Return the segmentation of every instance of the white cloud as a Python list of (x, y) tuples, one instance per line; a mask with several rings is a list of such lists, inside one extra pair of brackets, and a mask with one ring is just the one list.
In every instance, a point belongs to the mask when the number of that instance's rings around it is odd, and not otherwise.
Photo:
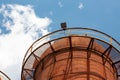
[(84, 7), (83, 3), (79, 3), (79, 6), (78, 7), (80, 10), (84, 8)]
[(59, 1), (58, 3), (59, 7), (61, 7), (62, 9), (63, 5), (62, 2)]
[(34, 10), (32, 6), (28, 5), (26, 6), (14, 4), (14, 5), (9, 4), (7, 5), (2, 5), (0, 8), (0, 14), (2, 14), (4, 18), (3, 21), (2, 25), (9, 30), (10, 30), (10, 33), (8, 34), (4, 34), (0, 35), (0, 70), (2, 70), (8, 74), (12, 79), (13, 80), (20, 80), (20, 76), (22, 63), (22, 60), (25, 54), (25, 53), (30, 46), (33, 42), (35, 40), (41, 35), (38, 34), (44, 35), (48, 33), (48, 26), (51, 22), (51, 20), (49, 18), (45, 17), (46, 18), (41, 18), (37, 16), (36, 15)]

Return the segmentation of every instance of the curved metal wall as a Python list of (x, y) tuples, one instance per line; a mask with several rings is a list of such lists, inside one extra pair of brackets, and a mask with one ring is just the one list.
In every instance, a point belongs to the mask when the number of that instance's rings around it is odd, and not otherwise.
[[(116, 72), (115, 67), (112, 66), (112, 63), (109, 57), (104, 57), (103, 55), (105, 54), (104, 52), (106, 49), (96, 41), (93, 41), (96, 39), (91, 38), (75, 36), (68, 36), (70, 37), (63, 38), (56, 41), (52, 43), (52, 44), (41, 56), (41, 60), (39, 64), (39, 65), (36, 66), (35, 74), (34, 76), (35, 80), (116, 80), (117, 76), (115, 74)], [(39, 63), (36, 63), (33, 65), (37, 64)], [(53, 52), (50, 51), (53, 50)], [(105, 53), (107, 54), (108, 52)]]

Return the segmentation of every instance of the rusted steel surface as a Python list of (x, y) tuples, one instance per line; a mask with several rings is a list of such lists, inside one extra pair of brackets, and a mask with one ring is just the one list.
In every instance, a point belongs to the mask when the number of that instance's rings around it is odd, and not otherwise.
[[(115, 71), (111, 64), (110, 65), (109, 60), (107, 61), (104, 64), (104, 59), (101, 54), (98, 53), (93, 51), (89, 51), (89, 49), (94, 50), (101, 51), (99, 52), (103, 52), (106, 50), (100, 44), (94, 41), (95, 42), (91, 42), (92, 39), (90, 38), (79, 37), (75, 37), (69, 36), (71, 37), (61, 39), (56, 41), (51, 45), (54, 51), (53, 52), (55, 53), (51, 53), (51, 47), (46, 50), (41, 56), (41, 59), (47, 59), (40, 62), (36, 69), (35, 76), (35, 80), (94, 80), (92, 79), (99, 80), (107, 80), (105, 79), (112, 80), (116, 80), (116, 76), (114, 75)], [(82, 47), (87, 49), (85, 50), (75, 50), (75, 47)], [(69, 49), (62, 52), (54, 52), (60, 50), (65, 48), (69, 48)], [(45, 57), (49, 56), (48, 57), (48, 58)], [(109, 59), (109, 57), (107, 58)], [(88, 47), (89, 45), (89, 48)]]

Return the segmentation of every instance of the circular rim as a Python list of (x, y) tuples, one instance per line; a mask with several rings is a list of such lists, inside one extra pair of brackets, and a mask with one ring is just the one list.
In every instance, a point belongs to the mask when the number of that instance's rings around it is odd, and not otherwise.
[[(23, 69), (27, 59), (29, 58), (31, 53), (38, 47), (44, 43), (48, 42), (48, 41), (56, 39), (62, 37), (67, 36), (71, 34), (76, 34), (84, 36), (86, 35), (92, 37), (103, 41), (109, 44), (110, 45), (112, 45), (120, 54), (120, 43), (118, 42), (113, 38), (105, 33), (102, 32), (94, 29), (86, 28), (80, 28), (76, 27), (78, 28), (68, 28), (65, 30), (63, 30), (63, 29), (52, 32), (40, 38), (33, 43), (28, 50), (25, 55), (23, 61), (22, 72), (20, 73), (23, 73)], [(45, 41), (43, 40), (48, 39), (49, 37), (49, 40), (47, 40), (44, 42), (41, 41)], [(120, 63), (120, 59), (119, 62), (115, 63), (116, 64)], [(51, 38), (54, 37), (56, 38)], [(120, 78), (120, 75), (118, 75), (119, 76)], [(119, 71), (118, 73), (120, 73)], [(21, 76), (22, 78), (22, 75)]]
[[(68, 28), (65, 30), (63, 30), (63, 29), (52, 32), (44, 36), (43, 36), (37, 40), (30, 46), (25, 55), (23, 61), (23, 65), (26, 59), (30, 54), (27, 52), (31, 51), (31, 47), (32, 49), (35, 44), (36, 43), (40, 41), (42, 39), (49, 36), (50, 35), (54, 34), (61, 31), (74, 30), (74, 29), (83, 30), (89, 30), (95, 32), (96, 32), (103, 35), (103, 37), (110, 39), (115, 42), (112, 44), (117, 50), (118, 49), (120, 52), (120, 43), (117, 41), (112, 37), (107, 34), (97, 30), (88, 28), (83, 28), (79, 27), (81, 28), (78, 27), (74, 28)], [(113, 44), (118, 44), (119, 47), (115, 47)], [(94, 37), (96, 36), (91, 36)], [(33, 49), (32, 51), (34, 51)], [(103, 39), (103, 41), (104, 41), (104, 40)], [(106, 42), (106, 41), (105, 40), (105, 42)]]

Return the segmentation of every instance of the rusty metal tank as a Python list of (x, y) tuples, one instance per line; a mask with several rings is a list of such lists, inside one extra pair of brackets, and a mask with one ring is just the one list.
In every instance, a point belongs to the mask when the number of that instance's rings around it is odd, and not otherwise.
[(120, 80), (119, 77), (120, 72), (119, 66), (120, 68), (120, 44), (114, 39), (106, 34), (99, 31), (93, 29), (83, 28), (69, 28), (66, 30), (59, 30), (42, 37), (43, 38), (38, 39), (35, 43), (33, 43), (27, 52), (24, 59), (23, 63), (21, 79), (24, 80)]

